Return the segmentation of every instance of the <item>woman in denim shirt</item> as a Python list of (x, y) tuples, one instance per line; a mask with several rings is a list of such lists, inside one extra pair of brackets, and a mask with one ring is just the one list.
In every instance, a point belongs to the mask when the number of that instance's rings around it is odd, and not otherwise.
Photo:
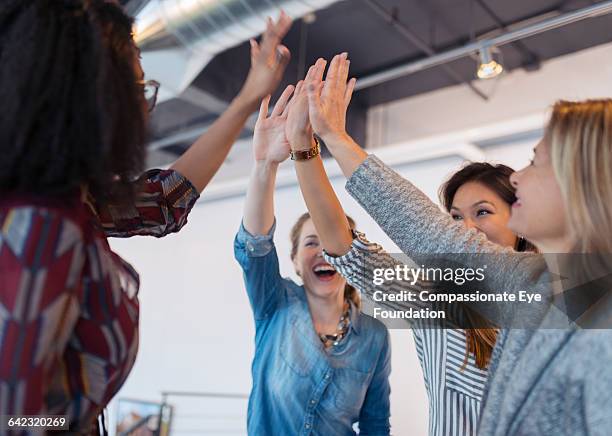
[(383, 324), (362, 313), (346, 292), (346, 281), (323, 260), (317, 233), (310, 218), (302, 218), (295, 229), (294, 247), (292, 258), (297, 274), (302, 278), (304, 286), (280, 276), (277, 254), (273, 243), (274, 223), (273, 195), (277, 166), (289, 156), (290, 148), (285, 135), (285, 123), (294, 86), (289, 86), (281, 96), (270, 116), (267, 116), (270, 96), (262, 102), (254, 136), (254, 151), (255, 163), (248, 189), (243, 222), (235, 240), (235, 255), (243, 270), (247, 292), (255, 319), (255, 355), (252, 366), (253, 385), (248, 406), (248, 435), (355, 435), (354, 424), (358, 423), (360, 435), (389, 435), (389, 396), (390, 350), (388, 333)]

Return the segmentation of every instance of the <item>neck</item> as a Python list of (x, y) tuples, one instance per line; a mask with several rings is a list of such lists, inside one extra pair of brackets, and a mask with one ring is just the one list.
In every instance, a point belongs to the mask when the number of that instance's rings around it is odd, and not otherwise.
[(543, 253), (557, 254), (570, 253), (575, 244), (569, 238), (559, 238), (557, 239), (553, 239), (534, 242), (534, 243), (540, 252)]
[(307, 293), (306, 295), (314, 327), (318, 334), (331, 334), (335, 332), (341, 315), (342, 315), (344, 306), (344, 295), (343, 290), (327, 298), (320, 297)]

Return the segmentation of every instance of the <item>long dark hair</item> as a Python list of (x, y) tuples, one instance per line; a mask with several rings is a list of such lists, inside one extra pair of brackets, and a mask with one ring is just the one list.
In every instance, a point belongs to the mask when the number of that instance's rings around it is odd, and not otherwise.
[(144, 163), (146, 128), (146, 113), (143, 109), (144, 96), (134, 68), (136, 50), (132, 38), (132, 21), (117, 4), (101, 0), (3, 0), (0, 5), (0, 100), (4, 106), (0, 122), (0, 193), (25, 193), (46, 196), (67, 196), (85, 185), (98, 201), (131, 197), (132, 181), (141, 173)]
[[(514, 170), (506, 165), (481, 162), (474, 162), (468, 164), (454, 174), (440, 187), (439, 194), (440, 201), (445, 209), (450, 212), (456, 194), (460, 187), (469, 182), (478, 182), (495, 192), (504, 202), (510, 205), (516, 201), (515, 189), (510, 182), (510, 177)], [(497, 336), (497, 331), (492, 325), (488, 327), (464, 330), (466, 337), (466, 353), (464, 367), (467, 362), (468, 356), (472, 354), (478, 367), (484, 369), (488, 366)], [(490, 325), (486, 320), (474, 311), (464, 306), (467, 318), (471, 325), (485, 326)], [(514, 248), (518, 251), (536, 251), (535, 247), (523, 238), (518, 237)]]

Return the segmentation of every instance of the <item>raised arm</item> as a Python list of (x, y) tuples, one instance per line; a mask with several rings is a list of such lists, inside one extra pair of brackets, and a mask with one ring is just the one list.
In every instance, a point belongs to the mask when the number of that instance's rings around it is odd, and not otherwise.
[(228, 152), (242, 130), (248, 117), (255, 111), (258, 105), (265, 96), (273, 93), (281, 80), (290, 58), (290, 51), (284, 46), (279, 43), (291, 27), (291, 20), (283, 11), (275, 24), (269, 17), (267, 27), (260, 46), (255, 40), (251, 40), (251, 68), (242, 89), (226, 110), (212, 125), (175, 163), (172, 168), (187, 178), (194, 185), (198, 192), (202, 192), (215, 174), (227, 156)]
[[(328, 253), (335, 255), (345, 254), (350, 248), (353, 239), (348, 221), (340, 203), (334, 192), (326, 174), (321, 157), (320, 155), (308, 160), (299, 160), (294, 163), (301, 190), (310, 214), (321, 239), (323, 246)], [(321, 81), (324, 67), (326, 62), (320, 58), (309, 70), (306, 76), (304, 84), (297, 91), (288, 117), (286, 131), (291, 148), (295, 151), (303, 151), (311, 149), (315, 146), (312, 129), (309, 122), (307, 88), (311, 82)], [(340, 123), (344, 128), (346, 108), (350, 100), (354, 83), (353, 79), (347, 87), (346, 78), (348, 71), (348, 62), (345, 52), (332, 60), (327, 78), (328, 87), (322, 92), (329, 98), (334, 97), (341, 98), (344, 103), (343, 109), (335, 114), (335, 122)], [(344, 87), (330, 85), (332, 80), (344, 83)], [(337, 93), (342, 92), (340, 96), (328, 95), (332, 92)]]
[[(416, 187), (387, 166), (374, 156), (369, 156), (347, 133), (343, 123), (339, 123), (337, 114), (345, 110), (345, 103), (340, 97), (347, 85), (340, 80), (322, 81), (324, 63), (317, 63), (307, 86), (309, 105), (309, 117), (314, 133), (323, 140), (349, 180), (346, 189), (361, 205), (406, 255), (420, 263), (422, 254), (427, 255), (422, 258), (427, 261), (429, 255), (437, 253), (483, 253), (499, 255), (491, 259), (487, 281), (491, 287), (503, 289), (508, 282), (531, 285), (542, 269), (542, 262), (537, 255), (518, 253), (490, 242), (483, 234), (473, 230), (468, 230), (460, 224), (455, 222)], [(337, 89), (325, 91), (330, 86)]]
[(290, 148), (285, 137), (285, 123), (290, 106), (289, 101), (295, 88), (290, 85), (283, 92), (269, 117), (268, 110), (270, 96), (265, 97), (262, 101), (254, 135), (253, 150), (255, 162), (251, 174), (245, 202), (243, 223), (246, 230), (253, 235), (267, 234), (274, 222), (274, 209), (273, 196), (276, 176), (278, 165), (289, 157)]
[(291, 85), (285, 89), (270, 116), (267, 116), (270, 97), (265, 97), (261, 104), (258, 120), (255, 128), (253, 146), (255, 162), (252, 170), (246, 197), (242, 224), (234, 243), (235, 256), (243, 270), (246, 289), (256, 321), (264, 320), (274, 312), (282, 298), (282, 286), (283, 280), (280, 274), (277, 255), (273, 244), (274, 222), (274, 205), (273, 198), (275, 181), (278, 165), (288, 157), (290, 149), (285, 137), (284, 127), (288, 109), (288, 102), (294, 89)]

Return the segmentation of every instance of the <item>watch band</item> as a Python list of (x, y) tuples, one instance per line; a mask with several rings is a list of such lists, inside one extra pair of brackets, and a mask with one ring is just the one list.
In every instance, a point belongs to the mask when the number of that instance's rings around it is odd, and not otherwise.
[(298, 161), (308, 160), (320, 155), (321, 150), (318, 141), (316, 145), (308, 150), (300, 150), (294, 151), (293, 149), (290, 153), (291, 160)]

